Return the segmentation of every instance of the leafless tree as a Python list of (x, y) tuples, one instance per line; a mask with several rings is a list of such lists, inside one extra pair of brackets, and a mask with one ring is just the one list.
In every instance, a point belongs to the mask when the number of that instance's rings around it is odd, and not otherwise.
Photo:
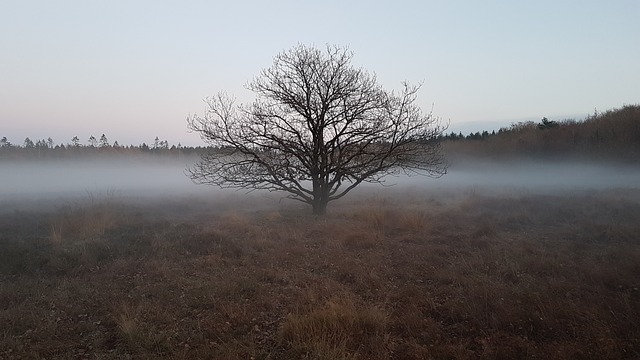
[(447, 171), (436, 140), (444, 129), (431, 113), (424, 113), (415, 103), (419, 87), (403, 83), (403, 89), (399, 93), (387, 91), (377, 84), (376, 77), (365, 70), (351, 66), (353, 53), (343, 48), (327, 45), (326, 50), (299, 45), (276, 56), (271, 67), (263, 70), (246, 88), (256, 93), (256, 100), (248, 105), (236, 104), (235, 99), (223, 92), (205, 100), (207, 106), (203, 116), (190, 115), (187, 119), (189, 129), (199, 133), (202, 139), (219, 150), (206, 155), (193, 167), (188, 170), (194, 182), (215, 185), (225, 188), (262, 189), (287, 192), (290, 198), (312, 205), (314, 214), (324, 214), (328, 203), (342, 197), (363, 182), (381, 183), (386, 175), (400, 173), (440, 176)]

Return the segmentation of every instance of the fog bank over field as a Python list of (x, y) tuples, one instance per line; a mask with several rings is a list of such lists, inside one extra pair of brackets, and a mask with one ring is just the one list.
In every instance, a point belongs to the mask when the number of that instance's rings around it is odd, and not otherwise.
[(435, 184), (454, 187), (520, 188), (535, 192), (539, 191), (543, 192), (559, 190), (578, 190), (624, 188), (638, 188), (640, 184), (640, 168), (629, 166), (618, 166), (601, 163), (593, 163), (569, 161), (526, 161), (499, 162), (460, 162), (451, 166), (447, 175), (435, 180)]
[(185, 174), (185, 169), (194, 162), (189, 160), (142, 158), (115, 158), (113, 159), (53, 160), (47, 161), (29, 161), (2, 163), (2, 187), (0, 195), (5, 196), (12, 196), (35, 195), (42, 196), (73, 195), (90, 192), (118, 191), (125, 195), (151, 193), (159, 191), (176, 191), (187, 192), (196, 188)]
[(18, 209), (30, 209), (39, 205), (61, 204), (65, 202), (78, 200), (129, 199), (170, 195), (181, 196), (195, 195), (205, 189), (192, 183), (185, 173), (186, 168), (195, 162), (195, 158), (187, 159), (175, 159), (144, 157), (123, 157), (117, 158), (31, 161), (0, 162), (2, 170), (2, 185), (0, 189), (0, 204), (5, 210)]
[[(193, 184), (186, 174), (186, 169), (195, 162), (197, 158), (174, 159), (157, 157), (126, 158), (0, 162), (1, 171), (0, 204), (4, 210), (19, 209), (53, 201), (107, 197), (115, 197), (119, 199), (130, 199), (166, 197), (186, 197), (190, 196), (210, 199), (235, 193), (234, 198), (240, 198), (244, 191), (224, 190), (211, 186)], [(521, 190), (529, 192), (547, 192), (554, 191), (626, 188), (638, 189), (640, 185), (640, 168), (589, 163), (567, 162), (515, 161), (507, 163), (489, 162), (467, 162), (457, 161), (451, 165), (447, 174), (437, 179), (419, 176), (409, 177), (401, 176), (387, 178), (386, 185), (393, 185), (394, 191), (405, 188), (409, 191), (436, 191), (440, 188), (486, 190), (491, 192)], [(384, 187), (364, 183), (358, 191), (385, 191)], [(271, 199), (280, 199), (280, 194), (261, 194)]]

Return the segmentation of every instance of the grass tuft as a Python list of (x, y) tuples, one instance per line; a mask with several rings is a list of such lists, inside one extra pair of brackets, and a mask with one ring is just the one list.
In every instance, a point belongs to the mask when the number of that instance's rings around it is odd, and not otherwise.
[(58, 245), (62, 244), (62, 229), (63, 225), (60, 223), (51, 223), (50, 226), (50, 234), (49, 239), (51, 243), (51, 244)]
[(342, 242), (343, 246), (348, 249), (355, 250), (363, 250), (372, 249), (376, 247), (381, 244), (381, 236), (376, 232), (368, 230), (354, 230), (348, 231), (343, 235)]
[(139, 342), (142, 337), (141, 329), (139, 323), (131, 309), (126, 308), (121, 311), (116, 320), (117, 327), (120, 334), (123, 339), (127, 344), (135, 346)]
[(388, 321), (388, 316), (380, 307), (358, 304), (352, 299), (341, 297), (336, 297), (329, 300), (321, 307), (305, 314), (289, 314), (283, 324), (280, 334), (281, 341), (292, 348), (293, 353), (304, 353), (315, 359), (346, 359), (357, 358), (349, 354), (360, 353), (365, 354), (369, 353), (375, 354), (380, 347)]

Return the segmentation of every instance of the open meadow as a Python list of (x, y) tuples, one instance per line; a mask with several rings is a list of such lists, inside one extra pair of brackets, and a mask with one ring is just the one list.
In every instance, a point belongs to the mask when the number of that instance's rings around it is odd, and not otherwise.
[(227, 193), (223, 195), (132, 198), (109, 193), (56, 203), (43, 209), (3, 210), (0, 217), (0, 359), (562, 359), (638, 359), (640, 353), (640, 191), (637, 187), (543, 191), (501, 187), (490, 190), (475, 186), (426, 188), (409, 186), (384, 188), (366, 187), (331, 205), (326, 217), (313, 217), (307, 207), (258, 194)]
[(640, 105), (638, 95), (640, 47), (632, 40), (640, 31), (640, 0), (542, 3), (509, 1), (349, 2), (3, 1), (0, 5), (0, 82), (0, 360), (442, 360), (640, 360)]

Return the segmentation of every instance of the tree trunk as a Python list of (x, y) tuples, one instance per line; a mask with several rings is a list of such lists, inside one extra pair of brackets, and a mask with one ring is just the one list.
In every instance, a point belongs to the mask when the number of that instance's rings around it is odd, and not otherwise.
[(329, 195), (325, 184), (319, 179), (313, 179), (313, 202), (312, 200), (313, 213), (315, 215), (322, 215), (326, 214), (326, 210), (328, 202)]
[(322, 197), (318, 198), (314, 198), (312, 205), (313, 209), (313, 214), (315, 215), (319, 215), (321, 216), (326, 214), (326, 212), (328, 201)]

